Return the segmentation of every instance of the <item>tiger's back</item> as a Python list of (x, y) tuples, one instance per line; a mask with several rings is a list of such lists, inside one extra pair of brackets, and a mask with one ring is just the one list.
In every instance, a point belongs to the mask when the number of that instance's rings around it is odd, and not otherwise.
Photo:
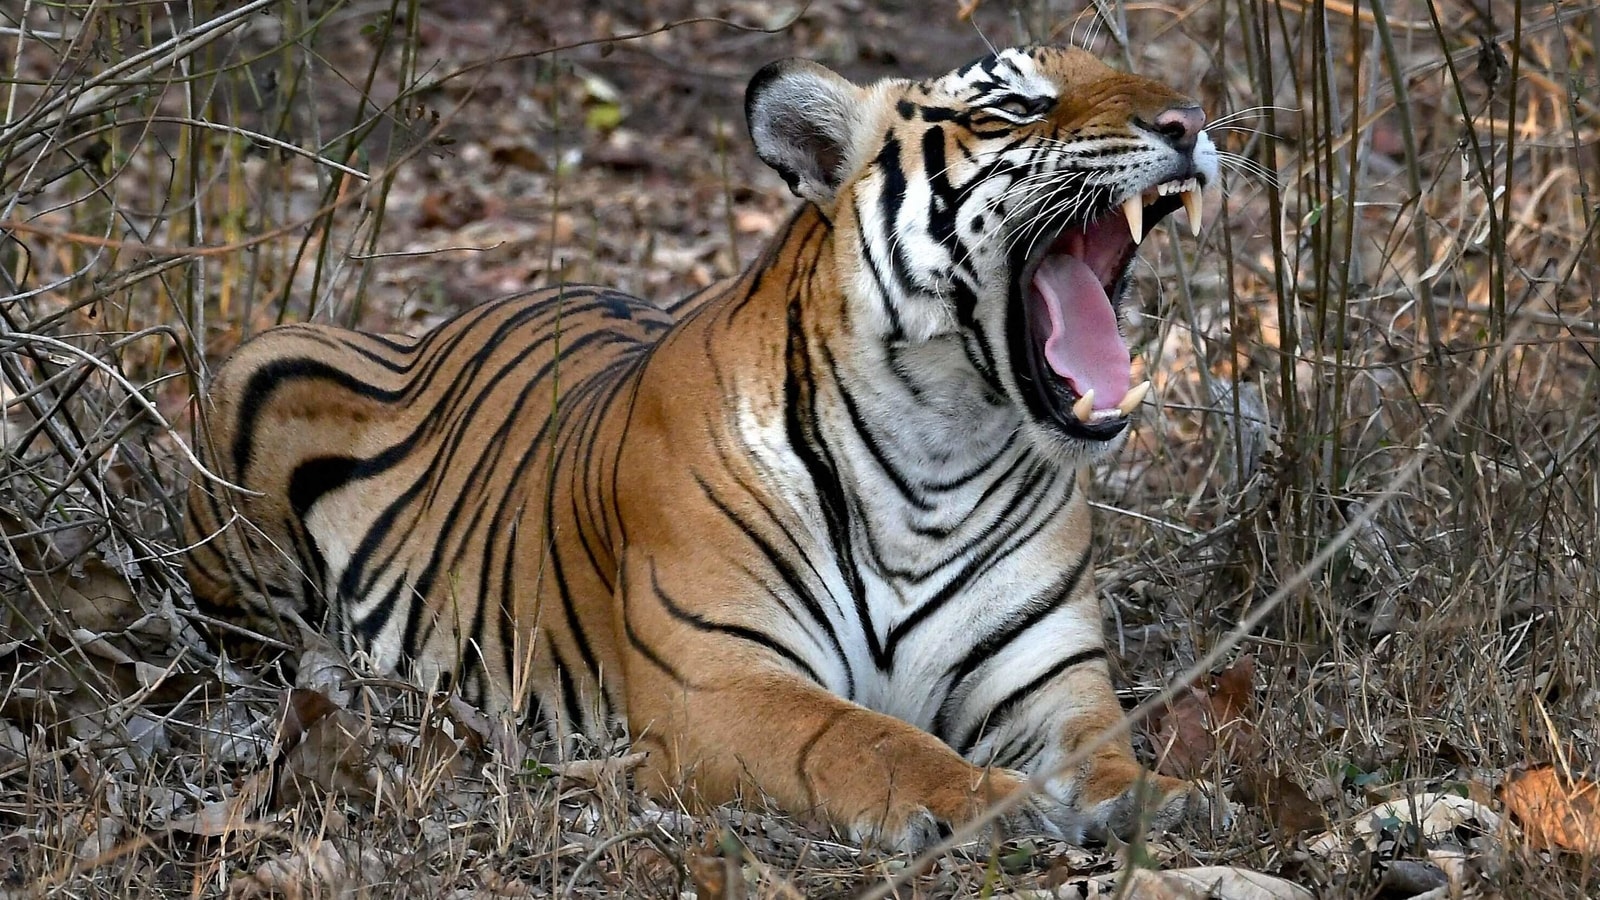
[(579, 286), (506, 297), (465, 312), (419, 340), (365, 334), (328, 326), (299, 325), (273, 329), (245, 344), (215, 376), (206, 417), (206, 460), (217, 474), (256, 495), (197, 487), (190, 492), (188, 573), (200, 611), (267, 635), (294, 635), (301, 625), (338, 634), (349, 649), (366, 652), (378, 669), (409, 672), (424, 682), (457, 689), (490, 708), (515, 709), (537, 700), (529, 686), (543, 679), (563, 681), (561, 720), (581, 725), (606, 706), (572, 671), (618, 670), (606, 605), (571, 599), (610, 595), (616, 563), (612, 542), (615, 513), (604, 500), (615, 473), (615, 448), (640, 364), (672, 319), (660, 309), (617, 291)]

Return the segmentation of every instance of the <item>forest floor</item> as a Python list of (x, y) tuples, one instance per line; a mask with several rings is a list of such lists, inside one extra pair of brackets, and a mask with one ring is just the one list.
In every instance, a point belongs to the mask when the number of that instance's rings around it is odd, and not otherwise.
[[(404, 5), (256, 1), (207, 10), (50, 3), (0, 14), (0, 402), (0, 897), (247, 896), (1008, 897), (1227, 897), (1223, 867), (1276, 877), (1259, 896), (1394, 897), (1574, 897), (1600, 892), (1600, 759), (1600, 106), (1600, 4), (1490, 4), (1316, 3), (1097, 4), (1032, 2), (923, 4), (912, 0), (619, 0), (523, 5), (471, 0)], [(323, 646), (299, 650), (295, 675), (234, 665), (203, 640), (178, 555), (196, 386), (244, 339), (278, 322), (312, 319), (414, 334), (492, 296), (552, 282), (599, 282), (665, 303), (740, 270), (796, 203), (751, 150), (742, 117), (743, 85), (768, 60), (805, 55), (856, 79), (937, 74), (983, 54), (986, 42), (1074, 41), (1198, 95), (1233, 162), (1198, 239), (1169, 224), (1144, 242), (1127, 332), (1157, 396), (1122, 455), (1096, 470), (1097, 568), (1118, 687), (1130, 710), (1202, 662), (1200, 677), (1133, 733), (1146, 763), (1229, 786), (1232, 827), (1087, 850), (1034, 836), (914, 858), (861, 849), (803, 820), (732, 807), (697, 816), (636, 796), (623, 743), (562, 760), (536, 723), (507, 729), (464, 705), (370, 674)], [(1203, 868), (1187, 887), (1151, 873)]]

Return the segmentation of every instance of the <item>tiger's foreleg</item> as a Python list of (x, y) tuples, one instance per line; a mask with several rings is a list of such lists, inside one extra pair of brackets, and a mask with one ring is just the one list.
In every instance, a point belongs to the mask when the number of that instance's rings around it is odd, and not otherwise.
[[(619, 598), (629, 729), (635, 748), (649, 754), (638, 776), (640, 787), (658, 796), (677, 796), (697, 806), (709, 806), (738, 798), (820, 818), (849, 832), (854, 838), (898, 849), (915, 849), (937, 839), (940, 827), (967, 823), (995, 801), (1023, 788), (1024, 778), (1014, 771), (973, 766), (932, 734), (837, 696), (797, 666), (793, 655), (775, 648), (779, 641), (713, 613), (686, 611), (682, 596), (663, 597), (656, 579), (624, 575)], [(1034, 833), (1055, 831), (1036, 804), (1025, 801), (1003, 820), (1002, 828)], [(701, 572), (695, 579), (704, 590), (715, 579)]]
[[(1100, 642), (1087, 643), (1086, 635), (1097, 629), (1098, 602), (1091, 590), (1084, 590), (1053, 619), (1040, 626), (1034, 645), (1020, 657), (1000, 657), (990, 669), (991, 682), (977, 685), (946, 722), (948, 736), (975, 762), (995, 761), (1024, 770), (1043, 786), (1041, 802), (1056, 834), (1074, 842), (1102, 840), (1114, 835), (1128, 840), (1149, 830), (1162, 831), (1189, 820), (1199, 825), (1211, 816), (1213, 802), (1224, 817), (1228, 808), (1213, 785), (1199, 784), (1149, 771), (1137, 761)], [(1025, 695), (1014, 692), (1015, 679), (1030, 679), (1029, 668), (1012, 669), (1020, 659), (1036, 667), (1061, 647), (1078, 649), (1052, 666), (1057, 672), (1046, 680), (1034, 680)], [(992, 700), (998, 693), (1017, 700), (997, 710)]]
[[(1127, 841), (1149, 831), (1165, 831), (1186, 822), (1201, 826), (1226, 824), (1228, 805), (1215, 785), (1176, 778), (1149, 771), (1136, 760), (1127, 735), (1105, 735), (1119, 726), (1123, 714), (1104, 670), (1097, 666), (1051, 685), (1061, 696), (1056, 707), (1081, 710), (1055, 726), (1055, 747), (1030, 769), (1044, 776), (1047, 791), (1059, 804), (1050, 816), (1064, 837), (1074, 841), (1103, 840), (1114, 834)], [(1040, 700), (1050, 704), (1052, 691), (1045, 690)]]
[[(629, 674), (630, 713), (636, 748), (648, 751), (648, 761), (640, 776), (640, 786), (657, 796), (683, 792), (689, 800), (709, 805), (740, 797), (800, 813), (809, 813), (847, 830), (855, 840), (873, 841), (898, 850), (915, 850), (937, 839), (940, 825), (963, 825), (994, 802), (1022, 788), (1022, 778), (1011, 770), (985, 770), (966, 762), (935, 737), (897, 719), (859, 706), (751, 654), (738, 674), (717, 674), (692, 666), (656, 676), (637, 671)], [(1034, 832), (1053, 830), (1033, 803), (1025, 803), (1002, 823), (1008, 828)]]

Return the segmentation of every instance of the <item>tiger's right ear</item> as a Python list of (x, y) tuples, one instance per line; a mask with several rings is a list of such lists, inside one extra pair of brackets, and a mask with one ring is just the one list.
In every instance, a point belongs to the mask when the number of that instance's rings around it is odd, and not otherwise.
[(747, 89), (745, 105), (748, 126), (759, 157), (781, 175), (796, 195), (819, 205), (828, 206), (849, 171), (852, 139), (863, 104), (862, 89), (822, 65), (804, 59), (787, 59), (768, 64), (755, 75)]

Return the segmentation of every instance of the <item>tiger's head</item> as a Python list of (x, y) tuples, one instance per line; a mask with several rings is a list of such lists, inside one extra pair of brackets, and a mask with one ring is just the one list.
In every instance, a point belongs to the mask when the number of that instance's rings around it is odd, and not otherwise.
[(1088, 460), (1114, 449), (1148, 386), (1131, 384), (1130, 354), (1120, 330), (1119, 305), (1140, 240), (1164, 217), (1183, 206), (1198, 234), (1202, 190), (1218, 179), (1217, 154), (1197, 103), (1158, 81), (1116, 71), (1082, 49), (1038, 46), (1004, 49), (926, 82), (888, 79), (862, 87), (809, 60), (783, 60), (760, 70), (747, 91), (746, 113), (758, 155), (834, 224), (836, 262), (851, 315), (889, 345), (956, 343), (988, 391), (1022, 411), (1023, 428), (1042, 444)]

